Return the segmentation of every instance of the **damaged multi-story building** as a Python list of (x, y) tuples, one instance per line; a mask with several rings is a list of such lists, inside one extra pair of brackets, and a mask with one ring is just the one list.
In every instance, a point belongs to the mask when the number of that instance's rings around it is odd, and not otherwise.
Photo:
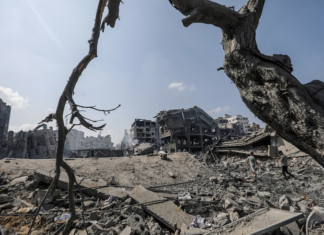
[(260, 129), (260, 125), (258, 124), (252, 123), (254, 124), (249, 124), (249, 120), (248, 117), (243, 117), (243, 116), (238, 114), (238, 115), (233, 116), (226, 114), (221, 117), (218, 117), (215, 121), (218, 125), (220, 129), (220, 133), (221, 137), (227, 136), (228, 135), (232, 137), (237, 137), (251, 134), (252, 132), (259, 131)]
[(9, 123), (11, 110), (11, 107), (4, 102), (0, 98), (0, 144), (1, 142), (1, 141), (7, 139)]
[(151, 143), (155, 143), (159, 144), (160, 139), (159, 132), (159, 126), (154, 121), (143, 119), (135, 119), (135, 120), (130, 130), (130, 138), (133, 140), (137, 140), (138, 143), (148, 142)]
[(215, 120), (219, 128), (221, 138), (226, 136), (237, 137), (244, 135), (243, 127), (241, 124), (235, 123), (229, 123), (227, 119), (223, 117), (220, 117), (216, 119)]
[(8, 137), (2, 149), (1, 158), (7, 157), (14, 158), (25, 158), (38, 159), (55, 158), (56, 145), (56, 141), (53, 129), (52, 127), (47, 128), (47, 124), (38, 125), (34, 130), (26, 132), (22, 130), (15, 134), (12, 130), (8, 132)]
[(156, 123), (160, 126), (159, 131), (161, 140), (164, 144), (165, 150), (169, 152), (175, 152), (182, 151), (197, 152), (202, 151), (204, 147), (210, 145), (214, 141), (220, 138), (219, 129), (217, 124), (212, 117), (200, 108), (196, 106), (188, 109), (180, 109), (164, 111), (159, 112), (156, 117)]

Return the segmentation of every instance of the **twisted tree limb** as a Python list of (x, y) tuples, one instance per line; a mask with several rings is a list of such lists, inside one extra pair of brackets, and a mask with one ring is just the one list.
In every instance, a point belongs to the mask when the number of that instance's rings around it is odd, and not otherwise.
[(256, 32), (265, 2), (265, 0), (249, 0), (240, 10), (236, 12), (229, 8), (208, 0), (169, 0), (174, 7), (187, 17), (182, 20), (185, 27), (193, 23), (202, 23), (211, 24), (222, 29), (223, 38), (222, 43), (225, 54), (224, 66), (223, 67), (227, 75), (236, 85), (244, 102), (250, 110), (253, 113), (260, 119), (275, 129), (278, 134), (301, 150), (307, 153), (321, 165), (324, 167), (324, 83), (320, 81), (313, 81), (304, 85), (299, 82), (291, 73), (293, 70), (289, 56), (285, 55), (264, 55), (259, 51), (256, 40)]
[[(89, 52), (79, 63), (73, 71), (60, 97), (55, 114), (48, 115), (41, 123), (56, 120), (58, 129), (58, 142), (56, 154), (56, 165), (55, 176), (51, 185), (46, 195), (43, 200), (44, 201), (48, 194), (54, 192), (57, 186), (60, 175), (60, 167), (64, 168), (68, 175), (69, 180), (68, 189), (69, 204), (71, 216), (65, 225), (63, 234), (67, 234), (74, 220), (77, 218), (75, 208), (73, 193), (73, 187), (75, 180), (75, 176), (73, 171), (67, 163), (63, 161), (64, 144), (68, 133), (75, 125), (81, 125), (93, 131), (100, 130), (105, 127), (105, 124), (100, 126), (94, 126), (88, 121), (96, 122), (89, 119), (80, 114), (78, 107), (95, 109), (95, 110), (104, 112), (105, 115), (116, 109), (120, 106), (110, 110), (101, 110), (97, 109), (93, 106), (89, 107), (81, 106), (76, 104), (73, 98), (74, 90), (80, 76), (91, 60), (97, 57), (97, 47), (100, 34), (103, 13), (108, 0), (99, 0), (99, 1), (96, 13), (95, 22), (92, 31), (91, 39), (89, 41)], [(63, 114), (65, 106), (68, 101), (72, 114), (70, 120), (72, 127), (68, 130), (64, 124)], [(109, 10), (104, 22), (108, 22), (106, 19), (115, 19), (114, 23), (119, 16), (115, 13), (119, 7), (120, 0), (118, 0), (118, 7), (116, 3), (110, 6)], [(74, 124), (73, 122), (75, 118), (79, 120), (79, 124)], [(109, 2), (117, 2), (114, 0), (109, 0)], [(30, 234), (33, 224), (32, 225), (28, 234)], [(36, 217), (38, 213), (34, 216)]]

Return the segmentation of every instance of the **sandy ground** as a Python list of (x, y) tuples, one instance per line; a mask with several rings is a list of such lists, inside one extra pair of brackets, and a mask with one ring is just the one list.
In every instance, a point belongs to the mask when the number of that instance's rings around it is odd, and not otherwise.
[[(197, 177), (202, 178), (209, 177), (214, 175), (209, 168), (199, 163), (193, 156), (188, 153), (176, 153), (169, 155), (167, 160), (162, 160), (157, 156), (142, 156), (130, 157), (108, 158), (85, 158), (66, 161), (72, 168), (75, 172), (76, 175), (96, 181), (96, 180), (101, 179), (110, 182), (113, 176), (118, 185), (124, 186), (135, 186), (140, 184), (146, 187), (165, 184), (170, 184), (195, 180)], [(33, 174), (34, 170), (41, 169), (50, 171), (54, 171), (55, 163), (55, 159), (10, 159), (10, 163), (5, 163), (5, 159), (0, 161), (0, 172), (5, 171), (8, 178), (13, 179), (22, 176)], [(172, 172), (176, 176), (174, 179), (169, 176), (168, 172)]]

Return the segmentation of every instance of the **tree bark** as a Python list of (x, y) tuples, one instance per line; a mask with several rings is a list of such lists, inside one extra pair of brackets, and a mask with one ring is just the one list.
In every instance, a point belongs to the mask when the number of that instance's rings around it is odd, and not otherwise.
[[(259, 119), (268, 124), (282, 137), (293, 144), (301, 150), (307, 153), (321, 165), (324, 166), (324, 83), (320, 81), (314, 81), (305, 85), (301, 84), (291, 73), (293, 71), (290, 59), (287, 55), (273, 55), (269, 56), (261, 54), (257, 46), (256, 38), (256, 32), (265, 2), (265, 0), (250, 0), (237, 12), (219, 4), (206, 0), (194, 0), (190, 1), (178, 0), (169, 0), (173, 6), (177, 8), (180, 12), (187, 16), (183, 21), (184, 26), (188, 26), (188, 17), (191, 23), (207, 23), (221, 28), (223, 36), (222, 43), (225, 54), (224, 69), (228, 77), (234, 82), (238, 89), (243, 101), (247, 106)], [(209, 12), (206, 8), (210, 8)]]

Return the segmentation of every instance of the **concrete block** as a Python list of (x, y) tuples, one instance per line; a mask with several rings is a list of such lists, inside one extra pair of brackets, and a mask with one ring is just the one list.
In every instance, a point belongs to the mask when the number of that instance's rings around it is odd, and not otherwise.
[(83, 188), (82, 192), (85, 194), (93, 196), (97, 196), (97, 189), (93, 189), (99, 186), (101, 185), (89, 179), (83, 179), (80, 184), (81, 188)]
[(242, 212), (242, 207), (235, 201), (229, 198), (226, 198), (224, 202), (224, 208), (227, 209), (233, 208), (234, 209), (233, 212), (236, 211), (240, 212), (241, 210)]
[(107, 200), (111, 194), (117, 198), (124, 198), (128, 196), (129, 191), (124, 190), (117, 188), (112, 187), (108, 187), (106, 188), (102, 188), (97, 190), (97, 197), (98, 197), (104, 200)]
[[(164, 201), (166, 202), (153, 203), (145, 205), (144, 209), (157, 220), (169, 228), (174, 231), (180, 228), (183, 223), (188, 226), (193, 220), (194, 216), (185, 213), (180, 209), (173, 203), (169, 201)], [(130, 193), (129, 196), (133, 198), (137, 203), (145, 203), (152, 202), (165, 199), (158, 196), (154, 193), (145, 189), (144, 187), (139, 185), (134, 188)]]

